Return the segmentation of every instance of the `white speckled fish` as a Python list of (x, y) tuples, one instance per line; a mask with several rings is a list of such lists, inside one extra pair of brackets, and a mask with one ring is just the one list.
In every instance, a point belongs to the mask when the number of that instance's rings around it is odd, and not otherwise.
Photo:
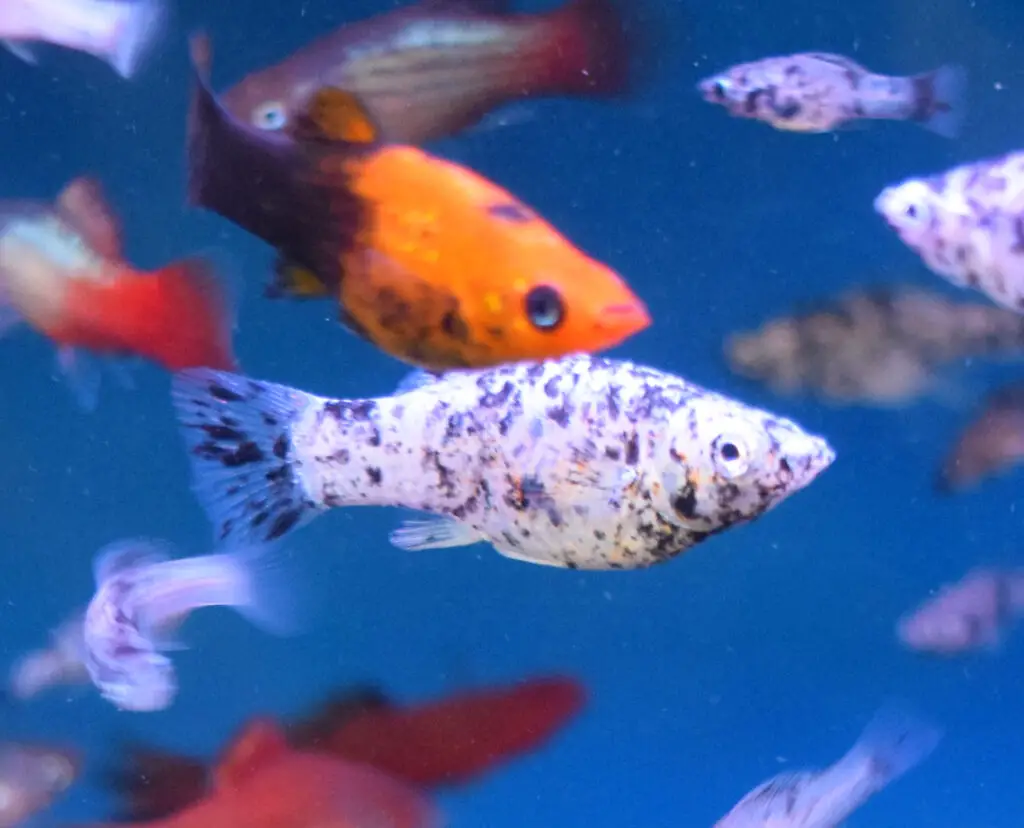
[(1024, 314), (1024, 151), (998, 157), (956, 167), (944, 173), (925, 178), (911, 178), (883, 190), (875, 200), (874, 207), (907, 246), (917, 253), (929, 268), (955, 285), (977, 289), (999, 305)]
[(453, 372), (390, 397), (356, 400), (330, 399), (228, 373), (199, 368), (175, 375), (173, 395), (194, 465), (196, 492), (208, 508), (219, 539), (258, 541), (275, 539), (327, 508), (360, 505), (403, 506), (445, 517), (409, 523), (391, 535), (393, 544), (410, 549), (451, 547), (486, 541), (507, 557), (541, 564), (582, 569), (631, 569), (663, 562), (730, 526), (752, 520), (814, 480), (835, 458), (826, 440), (807, 434), (795, 424), (647, 367), (581, 355), (552, 361), (507, 365), (488, 370)]
[(942, 733), (936, 726), (891, 704), (879, 711), (847, 754), (827, 769), (815, 771), (805, 770), (782, 773), (757, 786), (741, 799), (730, 812), (716, 823), (714, 828), (836, 828), (872, 796), (909, 771), (932, 753), (941, 739)]

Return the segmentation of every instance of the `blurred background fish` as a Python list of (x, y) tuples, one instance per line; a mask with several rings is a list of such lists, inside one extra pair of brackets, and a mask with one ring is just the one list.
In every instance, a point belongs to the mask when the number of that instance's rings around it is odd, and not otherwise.
[(15, 661), (9, 671), (7, 691), (10, 697), (18, 701), (26, 701), (47, 690), (58, 686), (91, 684), (91, 680), (85, 665), (83, 630), (84, 613), (78, 612), (51, 632), (49, 647), (28, 652)]
[(37, 59), (31, 43), (44, 42), (91, 54), (107, 62), (124, 78), (131, 78), (162, 31), (165, 15), (164, 0), (4, 0), (0, 7), (0, 39), (11, 52), (23, 60), (34, 63)]
[(14, 828), (23, 824), (34, 815), (46, 809), (77, 780), (81, 769), (81, 760), (77, 751), (53, 745), (12, 742), (0, 743), (0, 828)]
[(947, 456), (936, 478), (936, 488), (943, 492), (954, 492), (974, 487), (988, 477), (1004, 473), (1024, 462), (1024, 383), (1002, 388), (988, 396), (978, 413), (962, 431)]

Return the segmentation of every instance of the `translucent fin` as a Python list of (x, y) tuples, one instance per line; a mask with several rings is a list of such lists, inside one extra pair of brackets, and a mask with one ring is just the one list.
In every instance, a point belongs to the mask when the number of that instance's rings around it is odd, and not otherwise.
[(161, 32), (165, 21), (165, 11), (164, 0), (134, 0), (125, 4), (124, 19), (120, 22), (113, 51), (108, 57), (110, 63), (122, 78), (128, 79), (133, 76), (142, 60), (148, 53)]
[(396, 547), (412, 551), (456, 547), (470, 545), (486, 540), (475, 530), (449, 518), (434, 518), (420, 521), (407, 521), (402, 523), (400, 527), (390, 533), (389, 540)]
[(20, 60), (31, 65), (38, 65), (38, 59), (33, 49), (28, 43), (22, 41), (2, 40), (3, 47)]
[(59, 371), (65, 378), (80, 407), (88, 412), (93, 412), (97, 407), (101, 381), (101, 375), (99, 363), (80, 349), (64, 346), (60, 346), (57, 352), (57, 359)]
[(134, 538), (114, 542), (102, 548), (94, 557), (93, 571), (95, 582), (98, 586), (117, 575), (129, 570), (170, 560), (174, 554), (174, 547), (167, 542), (143, 538)]
[(237, 552), (228, 553), (237, 566), (240, 578), (239, 585), (243, 590), (235, 609), (257, 627), (274, 635), (289, 636), (300, 632), (305, 626), (305, 620), (309, 605), (303, 598), (296, 580), (290, 555), (278, 548), (266, 546)]
[(937, 726), (894, 704), (889, 704), (877, 712), (842, 762), (860, 762), (866, 760), (870, 762), (877, 789), (884, 787), (913, 768), (933, 752), (941, 740), (943, 732)]
[(922, 124), (931, 131), (950, 139), (959, 137), (966, 111), (967, 72), (963, 67), (952, 65), (940, 68), (922, 77), (924, 88), (928, 90), (926, 101), (927, 108)]
[(394, 393), (398, 395), (433, 385), (440, 379), (440, 375), (424, 370), (414, 370), (400, 380), (395, 389)]
[(175, 374), (172, 385), (172, 397), (193, 466), (193, 490), (210, 515), (217, 541), (260, 545), (279, 538), (315, 517), (324, 507), (314, 501), (295, 472), (290, 427), (317, 398), (286, 386), (256, 381), (234, 374), (206, 369), (192, 369)]

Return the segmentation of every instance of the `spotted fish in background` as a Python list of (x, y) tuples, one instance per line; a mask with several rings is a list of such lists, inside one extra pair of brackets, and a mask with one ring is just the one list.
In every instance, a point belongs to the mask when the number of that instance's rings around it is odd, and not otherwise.
[(908, 404), (921, 396), (944, 391), (938, 372), (942, 365), (969, 358), (990, 357), (1019, 357), (1024, 354), (1024, 318), (986, 303), (956, 302), (939, 293), (906, 286), (878, 286), (850, 290), (810, 311), (773, 319), (756, 330), (730, 335), (725, 344), (725, 354), (731, 370), (740, 375), (765, 384), (778, 394), (808, 392), (834, 403), (891, 406)]
[(782, 773), (754, 788), (724, 817), (713, 828), (836, 828), (871, 797), (921, 762), (937, 747), (942, 735), (939, 728), (891, 705), (877, 713), (850, 751), (832, 766), (820, 771), (805, 770)]
[(906, 77), (875, 74), (847, 57), (823, 53), (801, 53), (774, 57), (737, 65), (699, 82), (698, 89), (705, 101), (724, 107), (733, 117), (760, 120), (779, 130), (810, 133), (828, 133), (854, 121), (867, 120), (906, 120), (918, 123), (938, 134), (952, 138), (958, 134), (964, 114), (966, 72), (958, 66), (945, 66), (932, 72)]
[(579, 354), (558, 360), (508, 365), (488, 370), (453, 372), (390, 397), (353, 400), (330, 399), (228, 373), (208, 370), (180, 372), (173, 381), (173, 396), (194, 466), (196, 492), (208, 508), (219, 539), (276, 539), (327, 508), (358, 505), (389, 505), (418, 509), (444, 518), (407, 524), (390, 536), (395, 545), (409, 549), (454, 547), (486, 540), (506, 557), (548, 565), (584, 569), (635, 569), (665, 561), (731, 526), (752, 520), (811, 482), (834, 460), (833, 451), (824, 439), (807, 434), (795, 424), (656, 370)]
[(950, 493), (978, 485), (983, 479), (1003, 472), (1024, 463), (1024, 384), (1017, 384), (1000, 390), (990, 395), (979, 413), (962, 432), (944, 462), (936, 482), (939, 491)]
[(873, 206), (905, 244), (918, 255), (931, 270), (959, 287), (977, 289), (999, 305), (1024, 314), (1024, 152), (1015, 152), (996, 158), (956, 167), (944, 173), (924, 178), (911, 178), (882, 190)]

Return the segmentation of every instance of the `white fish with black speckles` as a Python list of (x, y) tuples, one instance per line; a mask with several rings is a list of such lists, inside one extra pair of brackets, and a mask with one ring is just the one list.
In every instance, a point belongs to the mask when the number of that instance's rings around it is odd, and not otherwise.
[(508, 558), (577, 569), (632, 569), (665, 561), (729, 527), (751, 521), (812, 482), (835, 458), (830, 444), (789, 421), (650, 368), (583, 355), (561, 359), (450, 373), (378, 399), (341, 400), (314, 396), (295, 389), (203, 368), (176, 374), (172, 393), (194, 466), (194, 488), (209, 511), (219, 540), (258, 542), (275, 539), (329, 508), (360, 505), (402, 506), (441, 517), (405, 525), (390, 536), (394, 545), (409, 549), (452, 547), (487, 541)]
[(937, 746), (943, 735), (938, 727), (890, 704), (877, 713), (851, 749), (838, 762), (823, 770), (807, 770), (782, 773), (757, 786), (739, 801), (730, 812), (716, 823), (714, 828), (836, 828), (870, 798), (925, 759)]
[(913, 177), (886, 188), (877, 197), (873, 206), (899, 237), (933, 272), (959, 287), (977, 289), (996, 303), (1019, 313), (1024, 313), (1024, 155), (1023, 151), (956, 167), (943, 173), (927, 177)]

